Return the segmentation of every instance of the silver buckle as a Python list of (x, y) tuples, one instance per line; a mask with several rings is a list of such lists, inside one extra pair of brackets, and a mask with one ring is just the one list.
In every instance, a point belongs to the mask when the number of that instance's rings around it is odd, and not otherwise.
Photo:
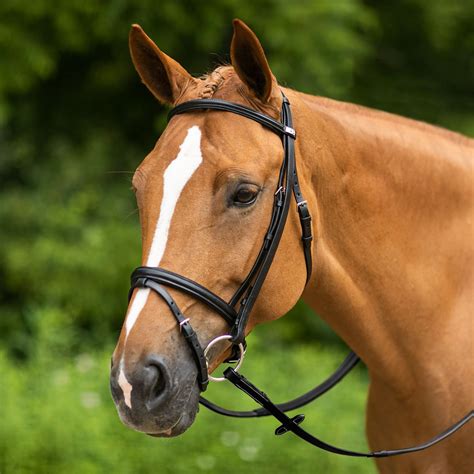
[(285, 133), (286, 133), (294, 138), (296, 137), (296, 132), (292, 127), (286, 126), (284, 127)]
[(307, 202), (308, 201), (304, 200), (302, 201), (298, 203), (297, 202), (297, 207), (301, 207), (303, 205), (307, 204)]
[(283, 186), (280, 186), (276, 191), (274, 195), (276, 196), (278, 193), (283, 192), (285, 191)]
[(182, 329), (182, 326), (191, 320), (189, 319), (191, 318), (187, 318), (185, 319), (179, 323), (180, 331), (181, 333)]

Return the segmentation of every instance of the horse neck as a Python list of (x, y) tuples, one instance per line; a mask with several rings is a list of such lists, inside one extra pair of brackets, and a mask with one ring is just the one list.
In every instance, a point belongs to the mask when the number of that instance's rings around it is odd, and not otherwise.
[(291, 98), (298, 132), (297, 153), (298, 166), (306, 189), (310, 188), (308, 201), (314, 216), (315, 247), (314, 276), (304, 295), (305, 299), (362, 358), (373, 374), (389, 374), (394, 384), (426, 370), (427, 359), (432, 355), (433, 337), (438, 337), (440, 328), (445, 329), (451, 313), (456, 283), (467, 279), (465, 258), (468, 253), (468, 239), (458, 237), (467, 234), (463, 222), (471, 207), (472, 191), (468, 157), (472, 158), (473, 141), (454, 133), (404, 118), (351, 105), (295, 93)]

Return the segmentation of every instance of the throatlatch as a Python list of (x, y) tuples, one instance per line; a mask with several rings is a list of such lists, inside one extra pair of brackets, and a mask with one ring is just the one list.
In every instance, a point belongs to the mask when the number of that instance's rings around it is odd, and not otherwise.
[[(251, 312), (275, 256), (286, 223), (292, 194), (295, 199), (301, 226), (301, 236), (307, 274), (306, 282), (310, 280), (312, 265), (312, 235), (311, 218), (307, 203), (301, 192), (296, 168), (294, 143), (296, 135), (293, 125), (289, 100), (283, 95), (281, 117), (281, 122), (245, 106), (218, 99), (204, 99), (192, 100), (179, 105), (170, 111), (168, 120), (177, 115), (188, 112), (212, 110), (233, 113), (251, 119), (282, 137), (284, 155), (274, 199), (270, 222), (261, 248), (252, 269), (228, 303), (217, 295), (193, 280), (161, 268), (139, 267), (132, 273), (129, 301), (135, 288), (149, 288), (156, 292), (170, 308), (191, 351), (198, 370), (197, 380), (200, 390), (205, 391), (209, 381), (206, 353), (211, 346), (222, 339), (229, 339), (233, 345), (232, 359), (236, 359), (236, 349), (241, 353), (237, 359), (240, 366), (245, 350), (245, 329)], [(226, 409), (200, 397), (200, 403), (215, 412), (227, 416), (247, 418), (273, 415), (282, 424), (274, 431), (277, 436), (290, 431), (307, 442), (321, 449), (340, 455), (360, 457), (386, 457), (424, 450), (452, 435), (474, 417), (474, 410), (443, 432), (425, 443), (406, 448), (363, 453), (336, 447), (322, 441), (307, 432), (299, 426), (304, 420), (303, 414), (289, 418), (285, 412), (304, 406), (327, 392), (346, 376), (360, 360), (352, 351), (336, 371), (324, 382), (300, 397), (279, 405), (274, 404), (267, 395), (234, 369), (228, 368), (224, 373), (225, 378), (259, 404), (260, 408), (248, 411), (235, 411)], [(209, 343), (206, 349), (202, 348), (188, 318), (183, 315), (176, 303), (164, 286), (170, 287), (188, 294), (202, 302), (227, 321), (230, 328), (230, 336), (220, 336)]]

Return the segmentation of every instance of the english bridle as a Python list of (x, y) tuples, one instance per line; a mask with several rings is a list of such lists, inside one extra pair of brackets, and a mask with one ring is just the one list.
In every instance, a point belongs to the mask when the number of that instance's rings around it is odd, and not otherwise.
[[(248, 418), (273, 415), (282, 424), (274, 431), (277, 436), (290, 431), (309, 443), (329, 452), (349, 456), (377, 458), (404, 454), (424, 450), (445, 439), (459, 429), (474, 417), (473, 410), (455, 424), (425, 443), (403, 449), (385, 450), (365, 453), (342, 449), (324, 442), (310, 434), (299, 426), (305, 418), (302, 414), (289, 418), (285, 412), (304, 406), (327, 392), (346, 376), (358, 363), (359, 357), (352, 351), (335, 372), (322, 383), (303, 395), (283, 404), (274, 404), (268, 396), (237, 371), (241, 364), (245, 351), (245, 330), (249, 317), (269, 270), (278, 247), (286, 223), (292, 194), (295, 199), (301, 226), (301, 238), (307, 273), (306, 284), (310, 279), (312, 267), (312, 253), (311, 249), (312, 235), (311, 218), (307, 203), (301, 192), (296, 168), (294, 142), (296, 138), (289, 102), (283, 93), (281, 117), (281, 122), (245, 106), (218, 99), (198, 99), (182, 103), (170, 111), (168, 120), (179, 114), (195, 111), (212, 110), (234, 113), (255, 121), (280, 136), (283, 142), (284, 156), (278, 179), (270, 221), (262, 246), (251, 270), (228, 303), (203, 286), (183, 276), (162, 268), (139, 267), (132, 272), (129, 301), (135, 288), (151, 288), (165, 301), (178, 324), (181, 332), (190, 348), (197, 367), (197, 381), (201, 392), (206, 390), (209, 380), (228, 380), (259, 404), (260, 408), (249, 411), (236, 411), (225, 409), (200, 396), (200, 403), (215, 412), (226, 416)], [(204, 350), (188, 319), (183, 315), (175, 301), (164, 286), (170, 287), (190, 295), (207, 305), (227, 322), (231, 329), (229, 335), (220, 336), (211, 341)], [(237, 362), (237, 367), (225, 369), (223, 379), (209, 376), (206, 356), (211, 347), (222, 340), (229, 340), (232, 344), (232, 356), (225, 362)]]

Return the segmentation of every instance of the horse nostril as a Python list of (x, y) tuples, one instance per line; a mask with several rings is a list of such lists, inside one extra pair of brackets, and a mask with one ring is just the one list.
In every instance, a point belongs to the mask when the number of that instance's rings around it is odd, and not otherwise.
[(154, 399), (158, 397), (164, 391), (165, 387), (165, 380), (162, 373), (161, 369), (156, 365), (152, 364), (145, 369), (147, 372), (146, 378), (149, 380), (148, 395), (150, 399)]
[(147, 360), (144, 367), (144, 374), (143, 381), (144, 385), (145, 403), (146, 408), (150, 411), (156, 410), (159, 406), (165, 402), (169, 393), (168, 373), (165, 365), (162, 359), (158, 356), (152, 355)]

